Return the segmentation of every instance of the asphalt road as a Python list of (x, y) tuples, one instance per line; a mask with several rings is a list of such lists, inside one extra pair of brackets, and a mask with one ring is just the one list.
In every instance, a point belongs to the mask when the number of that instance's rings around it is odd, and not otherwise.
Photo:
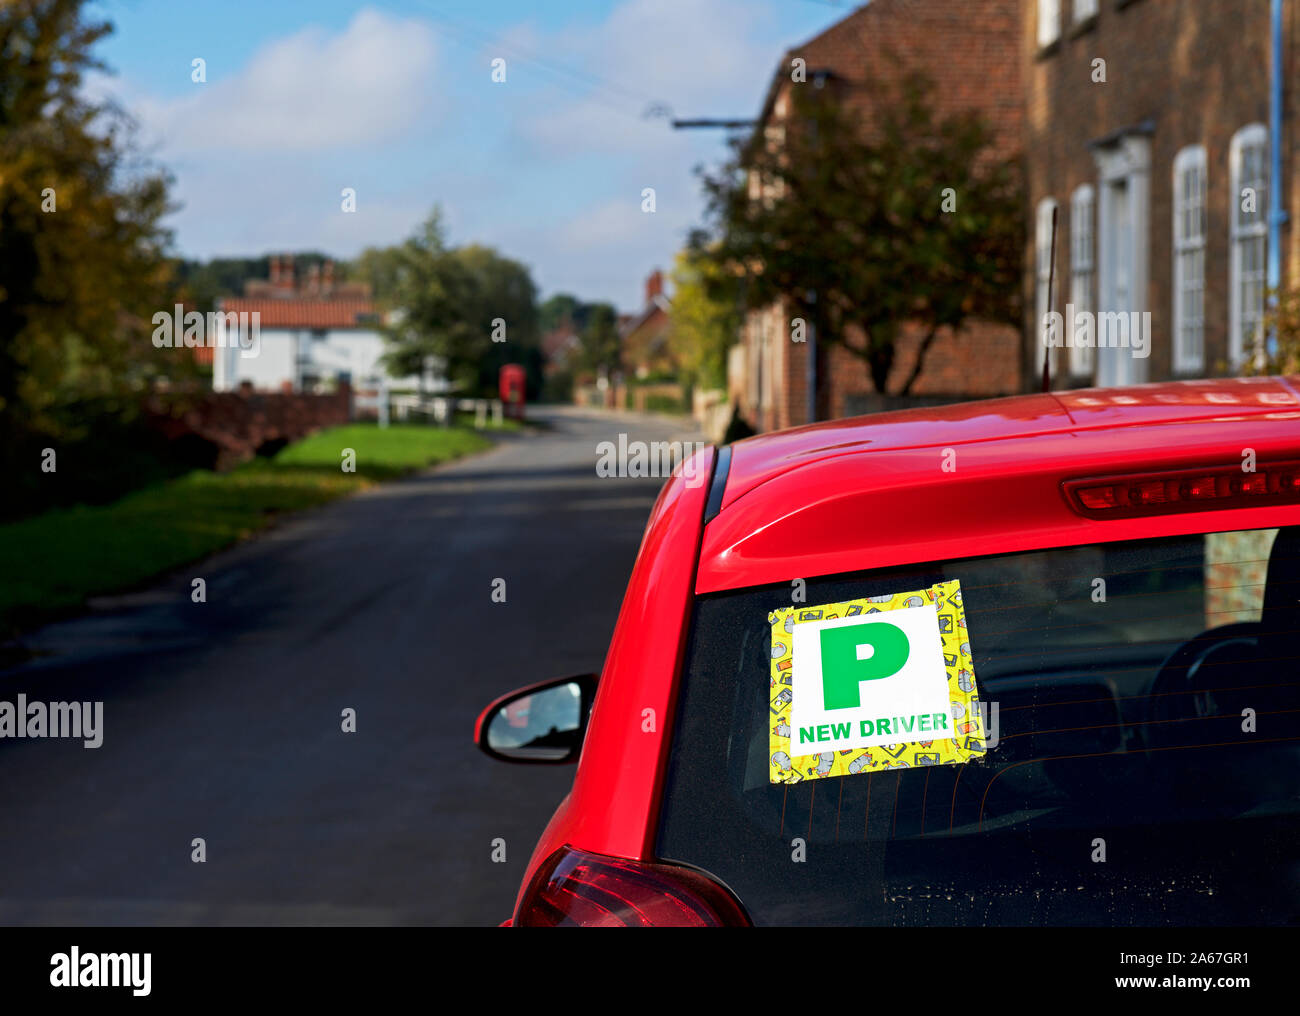
[[(493, 451), (294, 517), (262, 536), (175, 574), (148, 591), (99, 602), (86, 616), (40, 630), (29, 641), (47, 656), (0, 675), (0, 700), (104, 701), (103, 745), (95, 750), (69, 740), (0, 740), (0, 924), (495, 924), (508, 916), (533, 844), (572, 780), (572, 768), (494, 763), (472, 746), (472, 724), (480, 708), (501, 692), (548, 677), (599, 669), (659, 479), (599, 478), (595, 469), (597, 441), (699, 438), (664, 419), (551, 410), (541, 434), (508, 437)], [(206, 579), (207, 603), (191, 603), (190, 579)], [(342, 732), (343, 709), (356, 709), (357, 732)], [(506, 579), (506, 603), (491, 602), (495, 578)], [(506, 862), (491, 861), (495, 838), (506, 840)], [(191, 860), (195, 837), (205, 840), (206, 861)]]

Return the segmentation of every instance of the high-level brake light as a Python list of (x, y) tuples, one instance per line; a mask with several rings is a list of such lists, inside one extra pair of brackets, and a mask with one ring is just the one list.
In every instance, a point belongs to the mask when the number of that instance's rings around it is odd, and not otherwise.
[(1127, 518), (1145, 515), (1296, 503), (1300, 503), (1300, 462), (1257, 464), (1256, 470), (1248, 472), (1237, 466), (1086, 478), (1066, 481), (1063, 486), (1068, 501), (1077, 512), (1092, 518)]

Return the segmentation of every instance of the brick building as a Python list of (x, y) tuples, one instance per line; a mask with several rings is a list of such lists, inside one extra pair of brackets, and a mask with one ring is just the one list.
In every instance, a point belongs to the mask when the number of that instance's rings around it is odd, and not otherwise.
[[(247, 384), (260, 391), (310, 392), (331, 389), (341, 381), (361, 390), (372, 390), (380, 384), (414, 389), (422, 385), (420, 377), (391, 378), (382, 361), (386, 348), (381, 314), (366, 284), (336, 280), (332, 262), (311, 266), (305, 277), (296, 276), (292, 255), (270, 258), (270, 279), (246, 280), (244, 297), (223, 298), (216, 303), (219, 315), (235, 315), (230, 319), (257, 323), (240, 340), (247, 349), (233, 342), (216, 349), (213, 361), (213, 391), (234, 391)], [(426, 392), (445, 389), (445, 380), (431, 368), (423, 380)]]
[[(981, 324), (942, 338), (913, 389), (914, 402), (995, 395), (1038, 388), (1045, 354), (1057, 388), (1236, 374), (1256, 354), (1270, 277), (1280, 286), (1300, 285), (1300, 233), (1289, 225), (1298, 214), (1300, 107), (1294, 93), (1300, 0), (1281, 0), (1276, 30), (1270, 0), (987, 0), (959, 5), (937, 0), (875, 0), (785, 57), (771, 85), (758, 130), (776, 132), (789, 104), (791, 59), (804, 57), (810, 81), (833, 80), (869, 126), (873, 99), (852, 85), (888, 51), (928, 73), (951, 108), (974, 108), (996, 125), (1001, 153), (1022, 152), (1026, 184), (1025, 319), (1021, 335)], [(776, 306), (748, 316), (731, 363), (730, 395), (761, 431), (797, 424), (809, 418), (810, 349), (788, 342), (790, 313)], [(838, 348), (818, 358), (818, 416), (843, 416), (901, 403), (876, 391), (861, 361)], [(1049, 349), (1044, 340), (1053, 208), (1058, 216), (1054, 306), (1063, 316), (1063, 348)], [(893, 372), (902, 378), (914, 365), (917, 335), (905, 336)], [(1078, 318), (1093, 316), (1092, 348), (1074, 342), (1070, 305)], [(1126, 338), (1119, 324), (1144, 326)], [(1271, 135), (1280, 132), (1275, 168)], [(1102, 337), (1110, 317), (1118, 328)], [(1280, 113), (1271, 127), (1275, 95)], [(1271, 194), (1275, 171), (1282, 186)]]
[[(879, 97), (866, 84), (895, 58), (905, 67), (922, 69), (934, 82), (938, 116), (974, 109), (994, 131), (993, 155), (1006, 158), (1021, 151), (1021, 124), (1024, 106), (1021, 79), (1020, 0), (972, 0), (958, 5), (948, 0), (874, 0), (808, 42), (788, 52), (776, 70), (756, 130), (779, 138), (791, 106), (792, 88), (832, 86), (836, 102), (843, 102), (869, 128)], [(809, 379), (816, 376), (818, 418), (851, 415), (900, 404), (897, 399), (875, 390), (865, 361), (846, 349), (791, 342), (791, 314), (785, 306), (777, 305), (746, 315), (738, 351), (731, 356), (729, 389), (743, 416), (760, 431), (807, 423), (812, 410)], [(1021, 390), (1023, 341), (1016, 328), (974, 321), (956, 335), (946, 329), (938, 334), (906, 404), (1001, 395)], [(904, 329), (887, 387), (893, 393), (913, 369), (921, 336), (920, 329)], [(803, 59), (807, 80), (795, 83), (791, 70), (795, 58)]]
[[(1271, 22), (1269, 0), (1174, 2), (1170, 0), (1025, 0), (1021, 8), (1027, 190), (1032, 219), (1026, 254), (1025, 387), (1034, 386), (1046, 351), (1051, 355), (1056, 386), (1106, 385), (1236, 373), (1253, 352), (1264, 302), (1269, 237)], [(1112, 312), (1150, 312), (1150, 355), (1139, 356), (1134, 345), (1091, 349), (1084, 344), (1048, 350), (1038, 325), (1046, 308), (1051, 209), (1058, 211), (1055, 306), (1101, 315)], [(1293, 82), (1297, 2), (1284, 0), (1282, 23), (1282, 84)], [(1294, 96), (1288, 93), (1281, 154), (1290, 168), (1299, 125)], [(1283, 225), (1277, 230), (1279, 258), (1295, 242), (1294, 234)]]
[(619, 328), (622, 363), (625, 370), (638, 379), (652, 375), (675, 375), (679, 366), (671, 341), (671, 304), (664, 291), (664, 278), (660, 269), (654, 269), (646, 279), (644, 305), (639, 312), (620, 319)]

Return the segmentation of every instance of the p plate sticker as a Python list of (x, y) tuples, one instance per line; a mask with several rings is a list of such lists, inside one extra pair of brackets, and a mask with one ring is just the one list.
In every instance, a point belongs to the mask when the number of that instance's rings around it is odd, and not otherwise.
[(985, 752), (976, 684), (959, 582), (952, 580), (920, 590), (814, 606), (795, 606), (770, 612), (772, 640), (769, 694), (771, 783), (789, 783), (889, 769), (964, 763)]

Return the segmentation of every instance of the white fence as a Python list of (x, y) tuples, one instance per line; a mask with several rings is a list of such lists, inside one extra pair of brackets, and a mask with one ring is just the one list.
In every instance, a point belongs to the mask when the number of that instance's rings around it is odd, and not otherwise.
[[(476, 428), (488, 427), (489, 413), (494, 426), (500, 426), (503, 419), (503, 403), (498, 399), (476, 399), (447, 396), (425, 396), (416, 395), (392, 395), (389, 400), (393, 417), (399, 421), (407, 421), (414, 414), (428, 418), (441, 425), (450, 425), (456, 411), (474, 412)], [(387, 415), (381, 407), (381, 421)]]
[(387, 388), (382, 387), (372, 390), (353, 390), (352, 409), (354, 419), (358, 409), (374, 409), (377, 414), (377, 422), (380, 427), (385, 427), (389, 424), (390, 397)]

